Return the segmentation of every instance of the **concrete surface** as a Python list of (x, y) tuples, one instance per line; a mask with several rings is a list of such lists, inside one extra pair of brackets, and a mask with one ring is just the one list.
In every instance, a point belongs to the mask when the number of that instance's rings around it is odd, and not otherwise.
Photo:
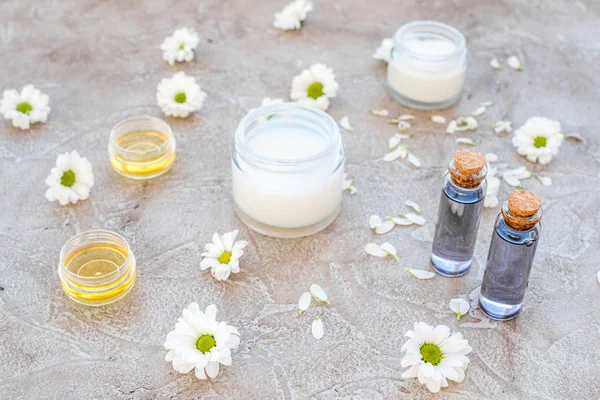
[[(52, 110), (48, 122), (25, 133), (0, 122), (1, 217), (0, 232), (0, 350), (0, 399), (430, 399), (598, 399), (600, 395), (600, 288), (596, 280), (600, 217), (600, 144), (598, 138), (600, 3), (592, 1), (382, 1), (317, 1), (302, 31), (285, 33), (272, 28), (273, 15), (285, 1), (49, 1), (3, 1), (0, 5), (0, 89), (33, 83), (50, 96)], [(410, 147), (424, 164), (419, 171), (400, 161), (388, 164), (381, 160), (395, 127), (367, 113), (368, 108), (389, 108), (393, 115), (409, 112), (391, 99), (384, 89), (385, 67), (370, 57), (382, 38), (407, 21), (425, 18), (451, 23), (465, 34), (469, 44), (468, 91), (459, 105), (442, 113), (448, 118), (470, 112), (483, 100), (497, 102), (480, 120), (481, 129), (471, 135), (481, 152), (494, 152), (513, 168), (526, 162), (512, 149), (510, 136), (495, 136), (488, 127), (498, 119), (509, 118), (517, 125), (538, 114), (560, 120), (566, 132), (580, 132), (588, 141), (582, 145), (567, 140), (549, 167), (539, 169), (553, 179), (554, 185), (546, 188), (533, 178), (523, 184), (540, 195), (544, 205), (543, 232), (523, 312), (514, 322), (494, 323), (474, 309), (458, 323), (447, 306), (449, 299), (462, 295), (475, 305), (496, 210), (486, 210), (480, 228), (475, 267), (464, 278), (419, 281), (403, 272), (403, 267), (427, 268), (442, 173), (457, 144), (428, 120), (429, 113), (417, 112)], [(329, 229), (312, 237), (287, 241), (263, 237), (243, 227), (232, 211), (230, 160), (234, 129), (239, 119), (265, 97), (287, 97), (292, 77), (313, 62), (324, 62), (335, 70), (341, 87), (328, 112), (337, 119), (349, 115), (355, 133), (344, 132), (348, 174), (356, 179), (359, 195), (345, 196), (341, 215)], [(154, 96), (158, 80), (180, 70), (197, 77), (208, 96), (203, 110), (187, 120), (168, 119), (178, 139), (178, 159), (169, 174), (149, 182), (133, 182), (114, 173), (108, 161), (106, 148), (110, 127), (124, 118), (140, 114), (161, 115)], [(124, 301), (102, 308), (87, 308), (70, 301), (60, 290), (56, 270), (61, 245), (74, 234), (93, 228), (113, 229), (128, 238), (140, 265), (137, 285)], [(240, 329), (242, 340), (232, 362), (212, 383), (176, 373), (164, 359), (163, 343), (181, 311), (190, 302), (218, 305), (219, 317)], [(403, 334), (416, 321), (448, 325), (464, 334), (474, 348), (465, 382), (432, 396), (414, 380), (402, 380), (400, 363)], [(44, 200), (45, 180), (58, 154), (76, 149), (93, 163), (96, 181), (90, 198), (74, 206), (62, 207)], [(200, 252), (213, 233), (236, 228), (249, 243), (240, 274), (220, 284), (199, 269)], [(180, 26), (194, 26), (202, 35), (196, 61), (171, 67), (162, 61), (159, 46), (164, 37)], [(377, 238), (367, 228), (368, 215), (398, 213), (407, 197), (421, 204), (427, 225), (397, 229)], [(315, 281), (330, 293), (331, 306), (311, 308), (302, 319), (296, 316), (297, 297)], [(388, 240), (400, 251), (399, 263), (368, 257), (362, 249), (367, 242)], [(521, 57), (525, 72), (493, 71), (488, 64), (493, 56), (503, 59), (512, 53)], [(310, 336), (310, 322), (317, 314), (324, 320), (326, 334), (319, 342)], [(504, 183), (499, 196), (506, 197), (510, 190)]]

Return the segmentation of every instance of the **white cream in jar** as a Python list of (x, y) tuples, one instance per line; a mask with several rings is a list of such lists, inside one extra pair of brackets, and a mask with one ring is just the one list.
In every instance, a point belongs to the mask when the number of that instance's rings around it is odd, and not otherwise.
[(241, 120), (237, 128), (232, 159), (233, 194), (236, 213), (240, 219), (253, 229), (266, 235), (278, 237), (293, 237), (306, 236), (322, 230), (335, 220), (340, 208), (344, 167), (344, 154), (338, 126), (330, 116), (314, 107), (293, 103), (271, 105), (252, 110)]
[(447, 107), (459, 100), (464, 85), (466, 66), (466, 45), (464, 37), (460, 32), (451, 26), (431, 21), (414, 21), (403, 26), (397, 31), (394, 37), (394, 45), (388, 65), (387, 84), (391, 95), (402, 104), (415, 109), (439, 109)]

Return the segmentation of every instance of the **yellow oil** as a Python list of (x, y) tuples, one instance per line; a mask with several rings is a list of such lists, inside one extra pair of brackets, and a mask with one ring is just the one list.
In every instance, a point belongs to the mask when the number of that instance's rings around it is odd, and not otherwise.
[[(92, 245), (78, 249), (66, 255), (64, 261), (65, 269), (78, 276), (71, 279), (68, 274), (63, 274), (61, 281), (62, 286), (69, 296), (82, 303), (99, 305), (109, 303), (121, 297), (131, 288), (136, 278), (135, 261), (131, 259), (126, 262), (128, 254), (126, 248), (110, 244)], [(121, 268), (120, 272), (109, 275)]]
[(121, 174), (133, 178), (141, 179), (154, 177), (160, 175), (168, 170), (172, 165), (175, 159), (175, 150), (167, 135), (154, 131), (134, 131), (123, 135), (116, 139), (115, 143), (126, 152), (126, 156), (111, 152), (110, 159), (114, 169)]

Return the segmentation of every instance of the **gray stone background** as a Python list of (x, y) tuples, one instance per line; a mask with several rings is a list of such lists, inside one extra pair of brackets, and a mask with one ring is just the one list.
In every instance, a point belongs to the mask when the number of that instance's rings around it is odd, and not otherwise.
[[(0, 122), (0, 285), (6, 289), (0, 295), (0, 399), (307, 399), (598, 399), (600, 395), (600, 288), (596, 280), (600, 217), (600, 144), (598, 139), (600, 3), (596, 1), (504, 0), (468, 1), (317, 1), (302, 31), (286, 33), (272, 27), (273, 15), (285, 1), (30, 1), (0, 2), (0, 89), (19, 88), (31, 82), (50, 96), (52, 109), (48, 122), (23, 133), (4, 121)], [(541, 196), (544, 208), (543, 232), (523, 311), (516, 321), (493, 323), (475, 307), (496, 210), (486, 209), (481, 223), (474, 267), (464, 278), (419, 281), (403, 272), (404, 267), (427, 268), (443, 170), (458, 145), (428, 118), (431, 113), (417, 112), (410, 148), (424, 163), (419, 171), (400, 161), (387, 164), (381, 160), (395, 127), (367, 113), (370, 108), (388, 108), (392, 114), (409, 113), (385, 92), (385, 66), (370, 57), (380, 40), (414, 19), (434, 19), (451, 24), (464, 32), (469, 46), (467, 89), (473, 95), (443, 113), (448, 119), (469, 112), (488, 99), (497, 103), (479, 118), (480, 130), (467, 135), (477, 142), (477, 151), (496, 153), (513, 168), (527, 163), (512, 147), (510, 135), (496, 136), (489, 126), (498, 119), (512, 119), (518, 127), (535, 114), (559, 120), (565, 132), (578, 132), (586, 138), (585, 145), (566, 141), (550, 166), (538, 169), (553, 178), (554, 185), (546, 188), (533, 178), (523, 184)], [(316, 61), (334, 68), (341, 89), (328, 111), (336, 119), (349, 115), (355, 133), (343, 132), (349, 175), (355, 178), (359, 193), (353, 197), (345, 195), (342, 213), (332, 226), (311, 238), (280, 240), (264, 237), (245, 228), (232, 212), (230, 156), (236, 122), (265, 96), (287, 98), (292, 77)], [(149, 182), (135, 182), (115, 174), (108, 161), (106, 149), (110, 128), (122, 119), (139, 114), (162, 116), (155, 99), (155, 88), (160, 79), (181, 70), (196, 77), (208, 95), (204, 109), (185, 120), (167, 118), (178, 140), (178, 158), (170, 173)], [(136, 288), (123, 301), (101, 308), (84, 307), (69, 300), (60, 289), (56, 269), (61, 245), (76, 233), (93, 228), (114, 230), (128, 238), (139, 263)], [(240, 329), (242, 341), (229, 366), (212, 382), (176, 373), (164, 359), (163, 342), (183, 308), (192, 302), (218, 305), (219, 317)], [(465, 382), (432, 396), (415, 381), (400, 378), (403, 335), (415, 321), (447, 325), (462, 332), (473, 348)], [(96, 180), (90, 199), (65, 208), (44, 199), (45, 179), (58, 154), (76, 149), (92, 162)], [(236, 229), (250, 244), (242, 261), (242, 273), (221, 284), (199, 269), (200, 253), (213, 232)], [(196, 28), (202, 36), (195, 61), (173, 67), (162, 61), (158, 47), (164, 38), (181, 25)], [(429, 223), (421, 227), (397, 228), (383, 237), (375, 237), (367, 227), (368, 215), (397, 213), (407, 198), (419, 202)], [(312, 308), (301, 318), (297, 318), (297, 298), (313, 281), (328, 290), (332, 305)], [(389, 240), (400, 251), (400, 262), (369, 257), (362, 250), (367, 242)], [(502, 60), (515, 53), (523, 60), (525, 72), (493, 71), (487, 63), (495, 56)], [(450, 298), (469, 297), (474, 308), (459, 323), (447, 307)], [(320, 342), (310, 336), (310, 323), (317, 314), (323, 319), (327, 331)], [(503, 183), (499, 196), (505, 198), (511, 189)]]

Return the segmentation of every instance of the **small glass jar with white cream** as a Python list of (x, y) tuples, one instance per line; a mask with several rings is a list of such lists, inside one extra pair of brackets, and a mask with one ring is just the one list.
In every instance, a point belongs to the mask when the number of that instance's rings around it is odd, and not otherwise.
[(334, 221), (340, 211), (345, 158), (338, 125), (329, 115), (314, 107), (295, 103), (283, 103), (266, 106), (251, 110), (240, 122), (237, 128), (232, 158), (233, 197), (236, 214), (248, 226), (258, 232), (269, 236), (291, 238), (311, 235), (324, 229)]
[(401, 27), (394, 35), (394, 44), (388, 64), (387, 83), (391, 95), (403, 105), (415, 109), (432, 110), (446, 108), (459, 100), (463, 89), (465, 78), (467, 49), (464, 36), (456, 29), (448, 25), (432, 21), (413, 21)]

